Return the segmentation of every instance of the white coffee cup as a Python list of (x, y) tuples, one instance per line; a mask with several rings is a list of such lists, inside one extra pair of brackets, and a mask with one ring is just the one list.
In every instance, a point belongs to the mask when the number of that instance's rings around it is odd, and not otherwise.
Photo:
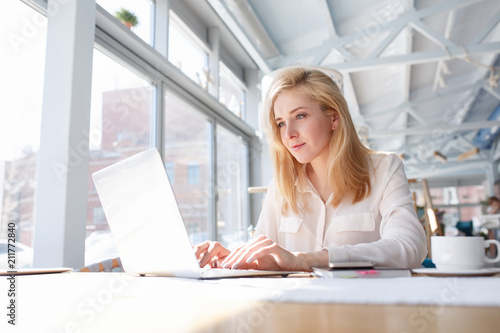
[[(431, 247), (432, 261), (438, 270), (449, 271), (458, 271), (477, 270), (482, 268), (487, 264), (495, 263), (500, 261), (500, 242), (493, 240), (486, 240), (482, 237), (466, 236), (431, 236)], [(497, 248), (497, 256), (494, 258), (488, 258), (484, 249), (491, 244), (495, 244)]]

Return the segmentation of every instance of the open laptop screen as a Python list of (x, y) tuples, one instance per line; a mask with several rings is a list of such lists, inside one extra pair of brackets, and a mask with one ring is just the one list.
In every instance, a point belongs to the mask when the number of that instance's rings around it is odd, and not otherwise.
[(191, 277), (198, 276), (199, 266), (192, 251), (191, 246), (172, 188), (168, 179), (160, 156), (157, 150), (152, 148), (121, 161), (94, 173), (93, 177), (95, 185), (119, 253), (125, 272), (140, 273), (161, 272), (169, 275)]

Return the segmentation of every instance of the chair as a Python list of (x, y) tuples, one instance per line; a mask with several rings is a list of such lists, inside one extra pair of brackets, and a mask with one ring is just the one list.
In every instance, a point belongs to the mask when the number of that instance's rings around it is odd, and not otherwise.
[(465, 235), (466, 236), (473, 236), (473, 222), (471, 221), (458, 221), (455, 226), (459, 231), (461, 233)]
[(104, 260), (104, 261), (92, 264), (79, 269), (76, 269), (75, 272), (122, 272), (124, 271), (121, 263), (121, 261), (119, 257), (118, 258), (108, 259)]
[[(422, 192), (424, 199), (425, 205), (423, 208), (423, 225), (427, 238), (427, 242), (428, 256), (431, 260), (431, 240), (430, 242), (432, 236), (441, 236), (444, 234), (440, 224), (433, 205), (431, 195), (429, 189), (428, 183), (426, 179), (408, 179), (408, 184), (417, 183), (421, 183), (422, 188)], [(419, 214), (419, 208), (414, 204), (418, 216)], [(414, 195), (414, 201), (416, 201)]]
[(422, 263), (422, 266), (426, 268), (436, 268), (435, 264), (434, 264), (430, 258), (426, 258)]

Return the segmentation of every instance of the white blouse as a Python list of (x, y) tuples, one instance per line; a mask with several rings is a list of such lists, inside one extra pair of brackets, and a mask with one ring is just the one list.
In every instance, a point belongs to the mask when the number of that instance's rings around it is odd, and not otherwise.
[(330, 262), (371, 261), (380, 266), (414, 268), (418, 268), (427, 255), (427, 239), (423, 227), (417, 218), (403, 165), (399, 158), (394, 154), (385, 154), (379, 153), (370, 156), (374, 169), (371, 175), (371, 194), (362, 201), (355, 204), (345, 201), (335, 208), (330, 204), (334, 192), (325, 204), (312, 184), (309, 180), (305, 189), (297, 186), (298, 194), (310, 209), (302, 211), (297, 215), (290, 211), (284, 216), (280, 215), (282, 198), (273, 180), (270, 184), (256, 229), (256, 235), (264, 235), (291, 252), (311, 252), (328, 249)]

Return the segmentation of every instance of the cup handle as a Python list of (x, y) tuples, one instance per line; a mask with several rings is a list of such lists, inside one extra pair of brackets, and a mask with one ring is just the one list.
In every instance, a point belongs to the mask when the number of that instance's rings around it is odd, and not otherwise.
[(485, 261), (488, 263), (495, 263), (500, 261), (500, 242), (497, 242), (499, 241), (492, 239), (488, 239), (490, 240), (485, 240), (485, 248), (489, 246), (491, 244), (495, 244), (497, 249), (497, 254), (495, 258), (491, 258), (485, 257)]

